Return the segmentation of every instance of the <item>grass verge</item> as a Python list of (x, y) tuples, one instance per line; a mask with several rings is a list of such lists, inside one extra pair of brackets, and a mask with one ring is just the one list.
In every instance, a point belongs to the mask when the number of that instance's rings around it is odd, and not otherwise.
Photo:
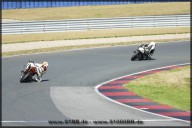
[[(144, 43), (152, 41), (150, 40), (148, 41), (142, 41), (126, 42), (115, 43), (99, 44), (84, 45), (70, 46), (56, 47), (50, 48), (38, 49), (28, 50), (16, 51), (10, 52), (6, 52), (2, 53), (2, 55), (3, 57), (8, 56), (18, 55), (29, 54), (38, 53), (49, 52), (60, 51), (69, 50), (78, 49), (93, 48), (101, 47), (110, 46), (121, 46), (126, 45), (137, 44)], [(186, 41), (190, 39), (187, 38), (185, 39), (174, 39), (158, 40), (153, 40), (156, 42), (161, 43), (173, 41)]]
[(105, 18), (118, 17), (139, 16), (160, 15), (182, 14), (190, 14), (190, 2), (160, 2), (162, 3), (157, 3), (137, 4), (133, 4), (117, 5), (97, 6), (88, 6), (68, 7), (47, 8), (26, 9), (18, 9), (6, 10), (2, 10), (2, 19), (10, 19), (26, 21), (35, 20), (48, 20), (69, 19), (90, 18)]
[(2, 35), (2, 44), (15, 43), (21, 43), (39, 41), (47, 41), (62, 40), (66, 40), (83, 39), (100, 38), (119, 37), (134, 36), (153, 35), (169, 34), (173, 34), (190, 33), (190, 27), (166, 27), (164, 28), (140, 28), (122, 29), (117, 29), (93, 30), (85, 31), (67, 32), (49, 33), (45, 33), (27, 34), (20, 34), (6, 35)]
[(169, 71), (165, 71), (158, 73), (149, 75), (142, 78), (137, 79), (125, 85), (124, 85), (127, 89), (136, 93), (139, 95), (161, 104), (165, 104), (181, 110), (185, 110), (189, 111), (190, 109), (190, 66), (186, 66), (186, 67), (179, 68), (170, 70)]

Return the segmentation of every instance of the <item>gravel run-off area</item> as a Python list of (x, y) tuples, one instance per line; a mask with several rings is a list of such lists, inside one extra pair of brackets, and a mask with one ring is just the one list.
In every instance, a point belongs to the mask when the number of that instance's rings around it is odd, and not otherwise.
[(42, 41), (34, 42), (20, 43), (6, 44), (2, 44), (2, 50), (3, 54), (5, 52), (17, 51), (24, 50), (29, 50), (38, 49), (55, 47), (68, 46), (86, 45), (95, 44), (99, 44), (116, 43), (128, 42), (139, 41), (147, 41), (152, 40), (150, 41), (157, 40), (175, 39), (184, 39), (189, 38), (190, 40), (190, 33), (186, 33), (188, 34), (174, 34), (158, 35), (140, 36), (122, 37), (106, 38), (88, 39), (70, 40), (49, 41)]

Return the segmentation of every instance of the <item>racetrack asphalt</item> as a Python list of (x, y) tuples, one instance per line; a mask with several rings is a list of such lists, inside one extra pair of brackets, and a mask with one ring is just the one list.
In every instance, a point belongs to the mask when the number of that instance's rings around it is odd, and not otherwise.
[[(98, 95), (94, 90), (95, 86), (103, 82), (122, 76), (154, 68), (171, 65), (186, 63), (190, 63), (190, 41), (186, 42), (176, 42), (157, 44), (156, 50), (153, 56), (154, 60), (146, 61), (131, 61), (130, 59), (138, 45), (124, 46), (100, 48), (69, 51), (58, 52), (26, 55), (11, 57), (6, 57), (2, 58), (2, 116), (3, 126), (50, 126), (48, 120), (82, 119), (89, 120), (129, 119), (137, 119), (145, 121), (141, 126), (188, 126), (191, 124), (178, 120), (171, 120), (168, 118), (147, 113), (124, 107), (109, 101)], [(44, 81), (40, 83), (36, 82), (30, 83), (19, 83), (20, 76), (20, 72), (23, 68), (23, 65), (27, 63), (29, 59), (37, 62), (48, 61), (49, 63), (49, 68), (47, 74), (43, 77)], [(138, 126), (132, 124), (130, 126)], [(88, 125), (94, 125), (93, 123)], [(130, 124), (126, 124), (128, 127)]]

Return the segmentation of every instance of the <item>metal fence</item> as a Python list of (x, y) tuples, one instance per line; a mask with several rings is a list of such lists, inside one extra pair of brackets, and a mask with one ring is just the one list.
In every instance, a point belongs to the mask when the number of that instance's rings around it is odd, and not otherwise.
[(12, 34), (33, 33), (54, 32), (74, 31), (81, 30), (107, 29), (122, 28), (134, 28), (161, 27), (175, 27), (186, 26), (190, 26), (190, 15), (168, 15), (164, 16), (149, 16), (133, 17), (113, 18), (107, 18), (91, 19), (87, 19), (67, 20), (49, 20), (43, 21), (23, 22), (2, 23), (2, 34)]

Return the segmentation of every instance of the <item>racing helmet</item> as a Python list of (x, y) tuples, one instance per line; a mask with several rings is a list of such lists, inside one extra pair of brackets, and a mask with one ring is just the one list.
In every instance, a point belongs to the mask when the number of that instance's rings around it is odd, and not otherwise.
[(150, 42), (149, 46), (150, 48), (150, 53), (152, 56), (155, 50), (156, 44), (155, 42), (154, 42)]
[(151, 46), (152, 45), (153, 46), (157, 44), (154, 42), (150, 42), (149, 46), (150, 45)]
[(46, 71), (48, 67), (48, 62), (44, 62), (43, 61), (42, 66), (44, 69), (44, 71)]

